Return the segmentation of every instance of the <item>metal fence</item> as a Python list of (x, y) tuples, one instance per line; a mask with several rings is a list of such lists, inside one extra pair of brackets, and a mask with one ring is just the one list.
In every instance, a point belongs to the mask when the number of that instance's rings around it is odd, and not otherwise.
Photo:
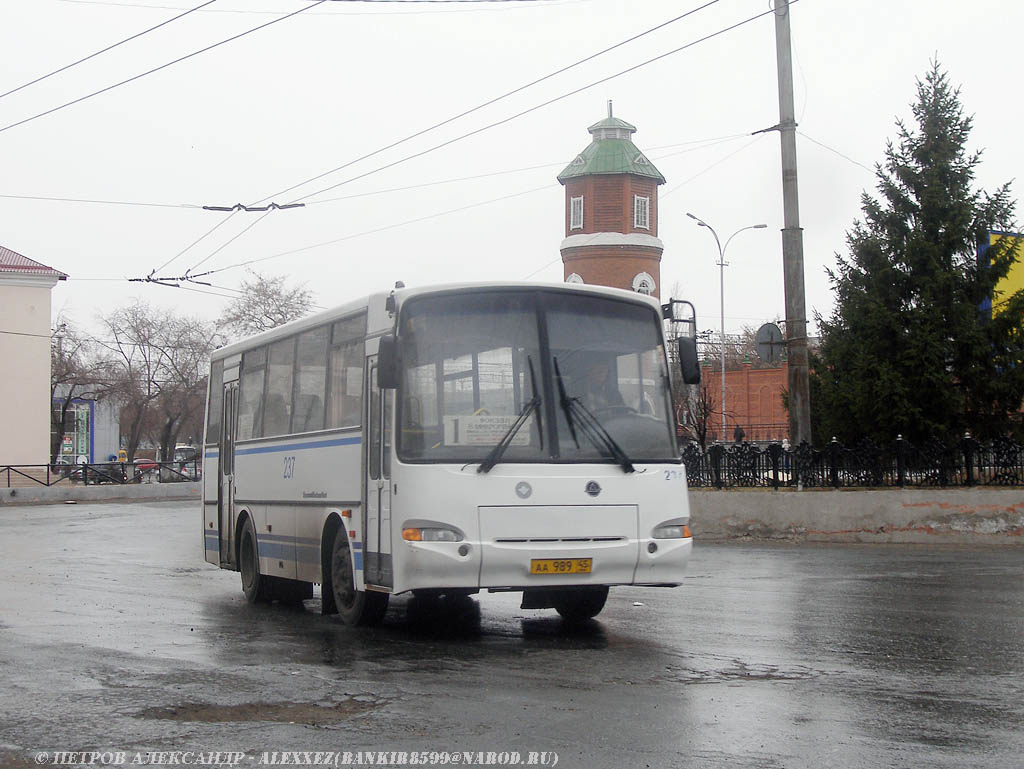
[(201, 459), (187, 461), (161, 462), (142, 460), (132, 463), (66, 464), (40, 465), (0, 465), (0, 488), (66, 485), (87, 485), (179, 482), (200, 480), (202, 471)]
[(1024, 485), (1024, 446), (1009, 438), (999, 438), (983, 444), (968, 435), (956, 442), (946, 443), (935, 440), (916, 446), (901, 437), (884, 447), (867, 440), (852, 446), (845, 446), (834, 440), (820, 451), (805, 443), (785, 451), (778, 442), (762, 447), (754, 444), (714, 445), (704, 452), (696, 443), (686, 447), (682, 453), (690, 487), (720, 488), (752, 487), (773, 488), (874, 488), (1006, 486)]

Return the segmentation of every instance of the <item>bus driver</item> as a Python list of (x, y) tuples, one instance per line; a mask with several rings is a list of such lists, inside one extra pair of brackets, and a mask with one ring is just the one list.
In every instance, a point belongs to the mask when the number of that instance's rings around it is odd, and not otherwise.
[(602, 359), (594, 362), (589, 366), (583, 381), (583, 392), (581, 398), (584, 406), (593, 411), (624, 405), (624, 401), (611, 375), (611, 368), (608, 360)]

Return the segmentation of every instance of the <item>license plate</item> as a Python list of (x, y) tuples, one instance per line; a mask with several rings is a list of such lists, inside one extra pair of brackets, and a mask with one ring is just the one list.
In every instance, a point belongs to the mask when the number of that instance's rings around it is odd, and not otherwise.
[(543, 575), (552, 574), (568, 574), (591, 573), (592, 569), (592, 558), (576, 558), (574, 559), (531, 559), (530, 566), (530, 573)]

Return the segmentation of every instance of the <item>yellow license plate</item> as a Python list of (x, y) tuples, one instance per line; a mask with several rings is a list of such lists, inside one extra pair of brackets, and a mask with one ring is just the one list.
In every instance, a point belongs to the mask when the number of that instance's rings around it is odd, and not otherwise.
[(591, 573), (592, 569), (592, 558), (576, 558), (574, 559), (531, 559), (530, 566), (530, 573), (543, 575), (552, 574), (568, 574)]

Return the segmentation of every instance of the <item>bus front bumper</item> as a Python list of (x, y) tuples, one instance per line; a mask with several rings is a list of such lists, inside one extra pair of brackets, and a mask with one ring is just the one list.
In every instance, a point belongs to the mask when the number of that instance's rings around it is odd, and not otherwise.
[(657, 539), (638, 536), (636, 506), (610, 506), (540, 507), (479, 507), (479, 536), (456, 542), (399, 542), (404, 555), (396, 561), (402, 564), (395, 587), (396, 592), (420, 589), (468, 589), (517, 590), (574, 585), (677, 585), (681, 583), (692, 547), (692, 538)]

